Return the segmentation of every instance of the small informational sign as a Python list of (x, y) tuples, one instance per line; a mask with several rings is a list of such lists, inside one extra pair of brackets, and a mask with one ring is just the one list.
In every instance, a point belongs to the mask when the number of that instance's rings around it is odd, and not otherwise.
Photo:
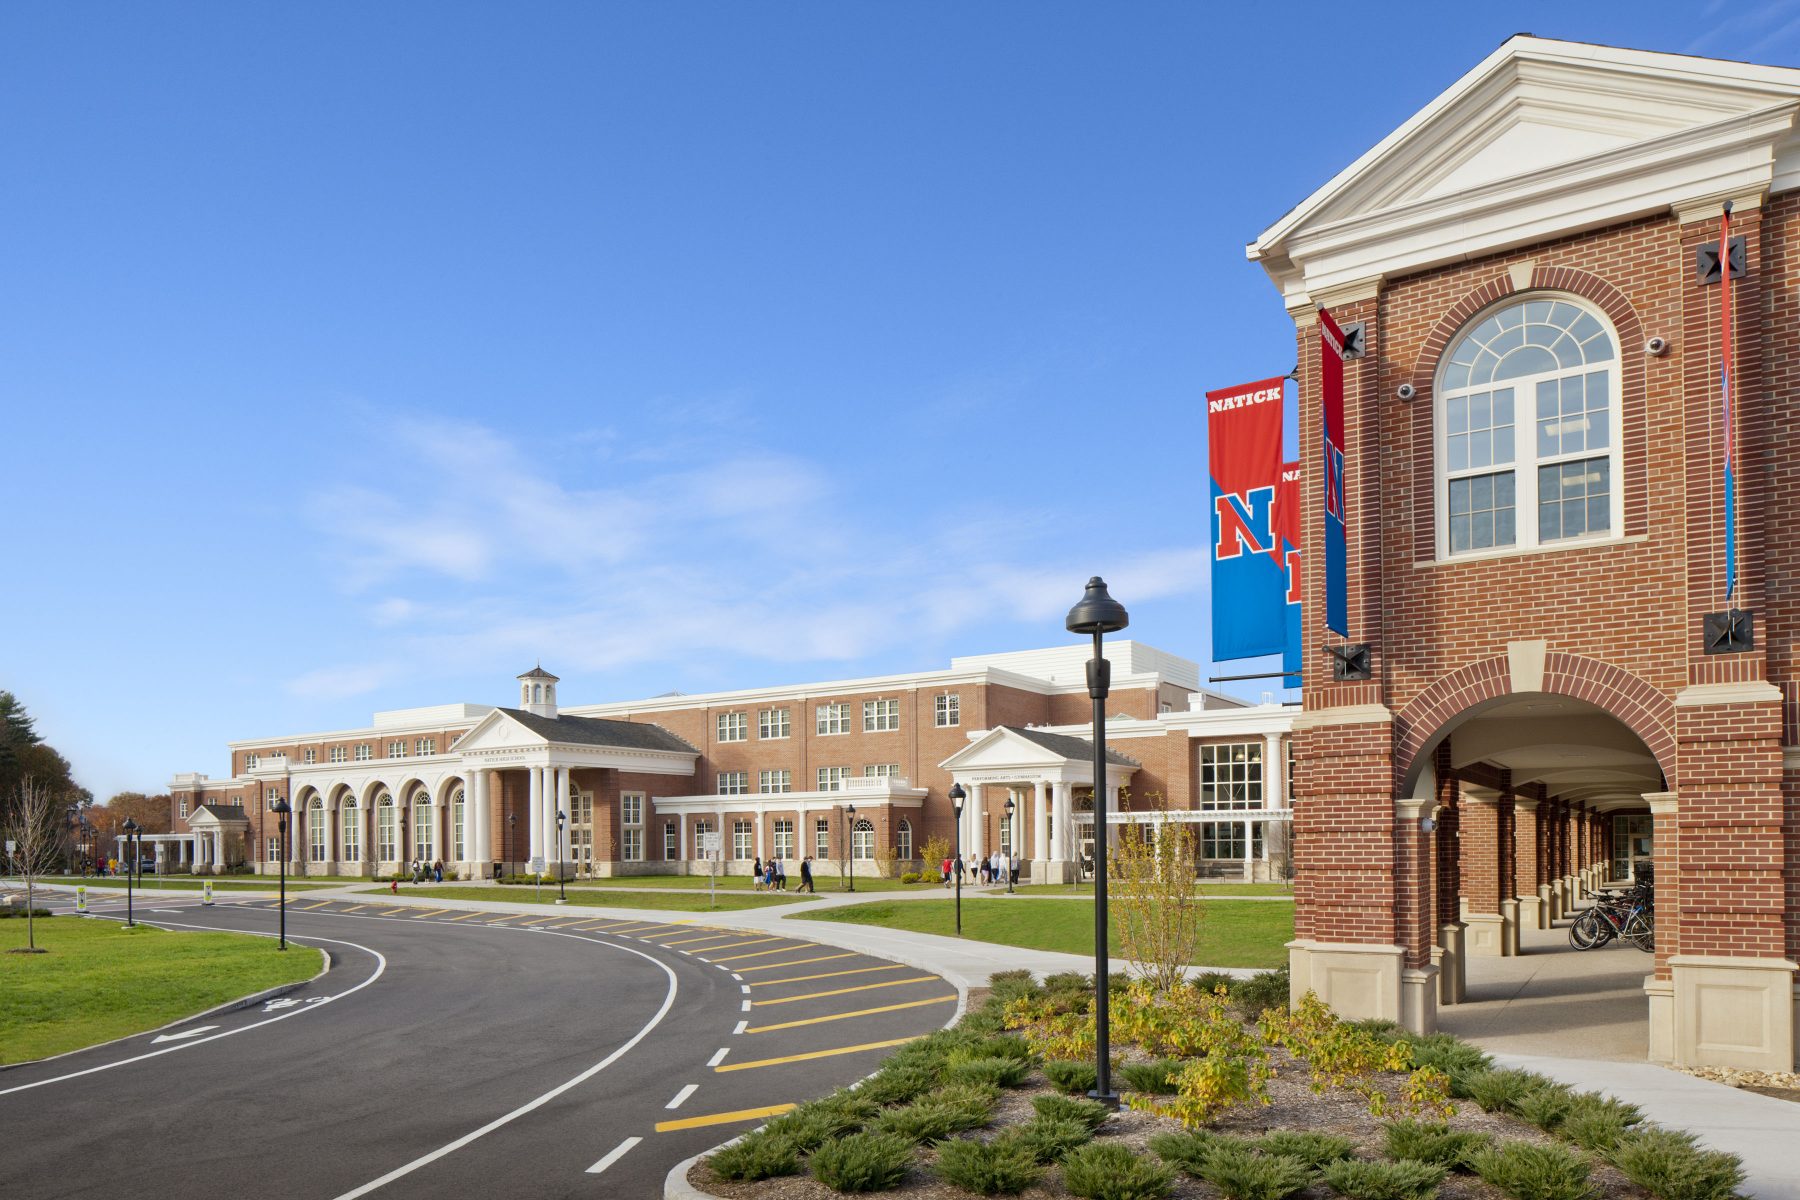
[(704, 832), (699, 834), (699, 848), (703, 856), (717, 855), (721, 850), (722, 832)]
[(8, 839), (5, 843), (5, 847), (7, 855), (13, 855), (16, 851), (16, 841), (12, 839)]
[(546, 869), (546, 860), (542, 857), (534, 857), (529, 860), (528, 868), (530, 872), (534, 874), (542, 874)]
[(78, 885), (76, 888), (76, 911), (80, 914), (84, 915), (88, 912), (86, 895), (87, 889), (85, 885)]
[(202, 887), (202, 898), (203, 906), (211, 906), (213, 903), (213, 884), (211, 880), (204, 880)]

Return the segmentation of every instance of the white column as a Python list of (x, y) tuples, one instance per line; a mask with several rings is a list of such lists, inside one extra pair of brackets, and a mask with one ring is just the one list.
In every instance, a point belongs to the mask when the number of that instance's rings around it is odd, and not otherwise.
[(678, 844), (678, 857), (683, 861), (688, 861), (690, 857), (688, 850), (689, 818), (686, 812), (681, 812), (677, 814)]
[(1121, 785), (1114, 784), (1107, 787), (1108, 803), (1108, 820), (1103, 835), (1103, 843), (1109, 850), (1117, 847), (1121, 826), (1111, 819), (1121, 811)]
[(528, 822), (527, 859), (544, 857), (543, 799), (545, 776), (545, 768), (534, 766), (528, 769)]
[(466, 772), (465, 809), (466, 852), (469, 861), (478, 864), (475, 878), (484, 877), (492, 860), (490, 831), (488, 827), (486, 772), (476, 769)]
[(1072, 804), (1071, 785), (1065, 781), (1057, 781), (1054, 785), (1053, 797), (1054, 813), (1054, 828), (1051, 838), (1051, 861), (1060, 863), (1069, 861), (1071, 848), (1073, 844), (1072, 825)]
[(767, 860), (764, 851), (764, 825), (768, 814), (758, 809), (753, 815), (754, 824), (753, 845), (753, 852), (756, 858)]
[(556, 793), (557, 799), (556, 806), (551, 813), (548, 828), (553, 839), (559, 838), (555, 817), (556, 811), (564, 814), (560, 844), (553, 847), (552, 858), (560, 863), (568, 856), (569, 828), (572, 818), (572, 768), (565, 766), (555, 769), (557, 788)]
[(1264, 734), (1263, 779), (1264, 808), (1278, 810), (1288, 807), (1286, 792), (1286, 757), (1284, 735), (1278, 732)]
[(1041, 860), (1049, 859), (1047, 846), (1049, 821), (1045, 780), (1039, 779), (1034, 784), (1032, 807), (1033, 833), (1031, 858)]
[(965, 854), (973, 854), (984, 857), (987, 852), (985, 842), (985, 827), (984, 788), (978, 784), (971, 788), (965, 809), (968, 819), (968, 843), (965, 849)]

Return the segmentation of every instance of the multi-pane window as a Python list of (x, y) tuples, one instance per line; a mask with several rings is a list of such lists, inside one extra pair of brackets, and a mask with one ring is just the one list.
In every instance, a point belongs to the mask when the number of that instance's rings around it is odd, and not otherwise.
[(451, 842), (451, 858), (454, 862), (467, 860), (465, 828), (466, 798), (464, 789), (457, 789), (452, 796), (450, 812), (451, 824), (450, 838)]
[(844, 734), (850, 731), (849, 705), (845, 703), (833, 703), (816, 706), (816, 732), (820, 735)]
[(414, 837), (413, 848), (415, 857), (427, 863), (433, 862), (436, 858), (435, 826), (434, 809), (428, 799), (421, 795), (414, 803), (413, 809), (414, 819)]
[(815, 823), (815, 841), (814, 856), (818, 858), (830, 858), (830, 835), (829, 822), (827, 818), (816, 818)]
[(1247, 743), (1207, 744), (1200, 746), (1200, 808), (1205, 809), (1260, 809), (1263, 805), (1262, 742)]
[(623, 861), (632, 862), (644, 861), (644, 819), (645, 797), (643, 793), (622, 793), (620, 798), (622, 835), (621, 840), (621, 856)]
[(272, 835), (267, 838), (266, 847), (266, 862), (279, 862), (281, 857), (280, 851), (281, 845), (279, 835)]
[(389, 743), (387, 749), (387, 757), (391, 759), (407, 758), (407, 743), (403, 740), (396, 740)]
[(308, 837), (310, 862), (324, 862), (327, 858), (327, 821), (322, 799), (315, 797), (310, 802), (307, 809)]
[(752, 856), (753, 832), (752, 821), (740, 819), (733, 822), (733, 858), (740, 861), (750, 860)]
[(348, 761), (349, 753), (347, 747), (341, 746), (332, 746), (329, 751), (328, 758), (331, 763), (342, 763)]
[(246, 771), (255, 769), (259, 764), (259, 758), (257, 754), (247, 753), (244, 759), (244, 768)]
[(773, 854), (776, 859), (790, 859), (795, 857), (795, 821), (790, 818), (777, 818), (773, 823)]
[(739, 795), (748, 793), (748, 771), (729, 771), (718, 773), (718, 795)]
[(303, 753), (303, 763), (309, 765), (315, 764), (317, 760), (317, 749), (308, 747)]
[(354, 761), (368, 761), (372, 760), (373, 754), (373, 745), (365, 743), (359, 744), (354, 748)]
[(947, 693), (935, 696), (935, 726), (940, 727), (954, 727), (960, 725), (960, 695), (955, 693)]
[(676, 861), (679, 857), (679, 826), (673, 822), (666, 822), (663, 826), (663, 857), (665, 861)]
[(714, 855), (703, 850), (705, 836), (713, 831), (710, 819), (700, 818), (694, 822), (695, 854), (697, 858), (711, 859)]
[(187, 798), (181, 798), (178, 803), (178, 816), (184, 819), (188, 816), (189, 804)]
[(436, 738), (419, 738), (415, 740), (414, 754), (419, 757), (434, 755), (436, 751)]
[(896, 843), (897, 857), (903, 861), (911, 860), (913, 855), (912, 831), (909, 820), (901, 819), (898, 823), (896, 834)]
[[(1244, 859), (1248, 848), (1250, 858), (1263, 857), (1264, 847), (1263, 829), (1260, 822), (1235, 822), (1201, 822), (1200, 852), (1203, 859)], [(1250, 836), (1246, 842), (1246, 825), (1248, 825)]]
[(900, 702), (896, 699), (883, 699), (863, 702), (863, 732), (880, 732), (895, 731), (900, 728)]
[(817, 791), (838, 791), (843, 789), (849, 777), (849, 767), (822, 767), (817, 769)]
[(788, 769), (760, 770), (758, 791), (764, 794), (787, 793), (793, 791), (792, 778), (792, 771)]
[(900, 765), (895, 763), (865, 765), (863, 772), (864, 778), (898, 778), (900, 774)]
[(874, 826), (867, 818), (858, 818), (852, 827), (851, 840), (852, 859), (866, 861), (872, 860), (874, 856)]
[(357, 861), (361, 859), (361, 825), (359, 809), (354, 798), (345, 801), (340, 812), (340, 837), (343, 859), (347, 861)]
[(790, 737), (791, 725), (790, 710), (786, 708), (759, 710), (758, 726), (760, 739), (785, 739)]
[(384, 792), (377, 800), (376, 814), (377, 818), (376, 826), (377, 860), (383, 862), (398, 862), (398, 816), (391, 796)]
[(722, 743), (729, 742), (741, 742), (747, 740), (747, 714), (743, 712), (720, 713), (717, 718), (717, 740)]
[(1547, 297), (1514, 302), (1476, 321), (1452, 347), (1438, 381), (1440, 471), (1444, 484), (1440, 537), (1443, 552), (1453, 554), (1518, 546), (1524, 548), (1614, 532), (1619, 491), (1616, 346), (1599, 319), (1574, 302)]

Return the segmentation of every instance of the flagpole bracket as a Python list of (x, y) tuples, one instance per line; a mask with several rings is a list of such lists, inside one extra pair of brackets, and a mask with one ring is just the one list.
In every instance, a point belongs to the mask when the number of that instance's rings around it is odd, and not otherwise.
[(1346, 360), (1365, 358), (1366, 354), (1366, 324), (1360, 320), (1343, 324), (1340, 329), (1343, 334), (1343, 345), (1342, 358)]
[[(1721, 283), (1718, 242), (1714, 241), (1695, 246), (1695, 261), (1696, 281), (1701, 287)], [(1745, 276), (1746, 241), (1742, 235), (1730, 238), (1730, 255), (1731, 277), (1734, 281)]]
[(1370, 646), (1366, 643), (1346, 643), (1338, 645), (1328, 645), (1321, 647), (1333, 657), (1333, 680), (1339, 682), (1372, 680), (1372, 656)]
[(1709, 613), (1703, 618), (1703, 637), (1704, 653), (1708, 655), (1747, 652), (1755, 648), (1753, 610), (1733, 610)]

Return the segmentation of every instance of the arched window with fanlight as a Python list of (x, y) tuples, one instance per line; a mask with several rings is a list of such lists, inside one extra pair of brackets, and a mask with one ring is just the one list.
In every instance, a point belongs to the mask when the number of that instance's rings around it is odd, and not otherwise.
[(340, 838), (343, 861), (358, 862), (362, 857), (360, 836), (361, 830), (360, 810), (356, 800), (353, 796), (347, 796), (340, 807)]
[(898, 821), (896, 832), (896, 850), (897, 858), (902, 861), (910, 861), (913, 857), (913, 833), (910, 823), (907, 819), (903, 818)]
[(868, 861), (874, 859), (874, 826), (867, 818), (858, 818), (853, 827), (851, 836), (852, 846), (852, 856), (853, 860)]
[(384, 791), (376, 798), (376, 859), (380, 862), (398, 862), (398, 816), (392, 795)]
[(450, 809), (451, 825), (450, 836), (452, 861), (465, 861), (468, 856), (465, 852), (466, 839), (465, 828), (466, 800), (465, 789), (458, 787), (452, 795)]
[(436, 811), (428, 793), (420, 792), (413, 800), (413, 856), (426, 863), (432, 863), (437, 857), (435, 830), (436, 824)]
[(319, 796), (315, 795), (309, 801), (306, 812), (308, 832), (310, 862), (324, 862), (327, 858), (328, 831), (324, 802)]
[(1583, 303), (1560, 295), (1540, 294), (1508, 302), (1473, 318), (1450, 344), (1436, 379), (1436, 449), (1439, 485), (1438, 547), (1441, 558), (1526, 549), (1613, 538), (1621, 529), (1622, 472), (1619, 460), (1619, 363), (1616, 337), (1604, 318)]

